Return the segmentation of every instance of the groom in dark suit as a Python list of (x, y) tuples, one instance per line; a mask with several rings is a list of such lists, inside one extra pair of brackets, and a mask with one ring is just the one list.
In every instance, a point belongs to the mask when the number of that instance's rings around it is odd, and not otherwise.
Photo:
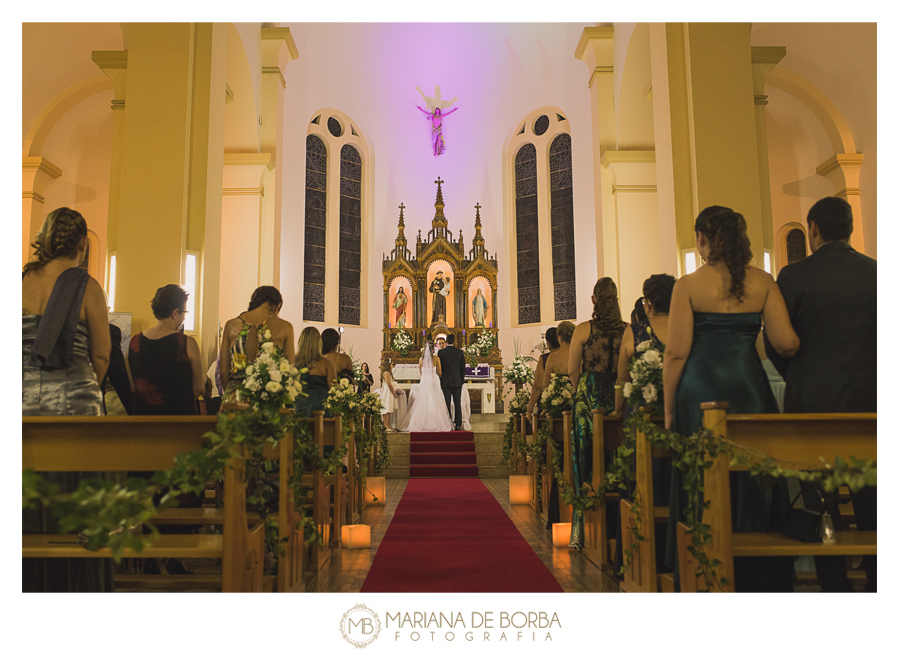
[[(800, 348), (790, 360), (780, 357), (766, 340), (766, 354), (786, 381), (784, 413), (875, 412), (877, 399), (877, 286), (876, 261), (854, 250), (849, 243), (853, 227), (852, 209), (846, 201), (837, 197), (825, 197), (812, 206), (807, 217), (809, 239), (812, 255), (781, 270), (777, 281), (785, 300), (792, 324), (800, 339)], [(846, 575), (845, 558), (837, 556), (816, 556), (818, 581), (824, 591), (854, 591)], [(876, 488), (866, 488), (853, 495), (858, 530), (876, 530)], [(864, 562), (867, 575), (866, 591), (876, 590), (875, 556), (867, 556)], [(828, 506), (837, 528), (840, 522), (836, 497), (832, 496)]]
[(446, 346), (437, 353), (441, 363), (441, 386), (447, 406), (448, 413), (451, 413), (451, 396), (454, 404), (452, 415), (454, 419), (455, 431), (460, 431), (462, 423), (461, 394), (462, 386), (464, 382), (466, 361), (463, 351), (454, 346), (455, 338), (453, 333), (448, 333)]

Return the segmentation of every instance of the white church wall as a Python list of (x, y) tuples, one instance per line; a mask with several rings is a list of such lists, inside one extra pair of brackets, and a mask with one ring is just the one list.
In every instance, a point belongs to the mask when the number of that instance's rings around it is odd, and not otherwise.
[[(503, 253), (503, 142), (515, 122), (537, 107), (556, 105), (564, 110), (571, 125), (578, 306), (579, 317), (590, 315), (590, 292), (597, 278), (592, 175), (590, 104), (585, 67), (573, 55), (584, 24), (471, 24), (289, 24), (301, 56), (287, 67), (285, 99), (281, 288), (286, 300), (283, 316), (301, 328), (304, 213), (305, 139), (313, 111), (322, 107), (334, 107), (361, 121), (372, 149), (372, 161), (364, 175), (373, 177), (374, 198), (369, 223), (372, 247), (368, 273), (369, 330), (365, 330), (372, 354), (380, 353), (383, 304), (381, 253), (390, 253), (396, 236), (400, 202), (405, 204), (406, 235), (413, 252), (418, 231), (427, 234), (433, 218), (437, 176), (444, 180), (445, 214), (455, 237), (462, 228), (466, 249), (470, 248), (474, 230), (475, 204), (479, 202), (487, 249), (498, 254), (500, 268), (498, 309), (501, 329), (510, 323), (509, 255)], [(424, 104), (415, 86), (431, 97), (437, 84), (444, 100), (457, 96), (459, 110), (444, 119), (445, 153), (434, 157), (431, 147), (431, 124), (415, 106)], [(512, 333), (503, 331), (500, 345), (507, 363), (515, 356)]]

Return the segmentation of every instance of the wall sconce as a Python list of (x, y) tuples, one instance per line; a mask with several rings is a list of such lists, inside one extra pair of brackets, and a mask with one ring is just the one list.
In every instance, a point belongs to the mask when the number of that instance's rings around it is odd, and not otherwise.
[(110, 312), (115, 311), (116, 277), (116, 265), (117, 257), (115, 252), (110, 255), (109, 265), (107, 287), (109, 310)]
[(510, 504), (530, 504), (532, 499), (532, 480), (531, 476), (525, 475), (511, 475), (509, 478), (509, 500)]
[(555, 523), (552, 527), (553, 547), (568, 547), (571, 537), (571, 523)]
[(365, 481), (364, 494), (365, 503), (373, 505), (384, 505), (386, 500), (386, 478), (382, 476), (368, 476)]
[(196, 315), (197, 303), (196, 304), (197, 290), (197, 273), (199, 258), (199, 252), (193, 251), (185, 251), (184, 261), (183, 280), (182, 287), (188, 295), (186, 307), (186, 315), (184, 323), (184, 329), (186, 333), (195, 332), (198, 322)]
[(371, 527), (367, 525), (359, 524), (355, 525), (343, 525), (341, 531), (341, 542), (343, 547), (351, 549), (369, 548), (371, 544)]

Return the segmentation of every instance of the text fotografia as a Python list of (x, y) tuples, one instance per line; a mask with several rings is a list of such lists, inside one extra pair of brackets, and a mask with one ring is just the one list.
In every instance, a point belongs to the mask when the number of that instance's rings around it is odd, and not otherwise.
[(491, 612), (472, 612), (468, 619), (460, 612), (447, 614), (434, 612), (386, 613), (385, 630), (394, 630), (394, 640), (406, 639), (414, 641), (454, 641), (458, 639), (465, 641), (552, 641), (551, 629), (561, 629), (561, 624), (556, 613), (538, 612), (504, 612), (499, 613)]

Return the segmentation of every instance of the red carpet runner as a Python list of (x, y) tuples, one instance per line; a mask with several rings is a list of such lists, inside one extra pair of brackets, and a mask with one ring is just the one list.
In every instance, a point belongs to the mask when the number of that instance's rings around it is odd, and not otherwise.
[(456, 431), (458, 432), (411, 432), (410, 437), (410, 478), (433, 477), (479, 477), (473, 432)]
[(494, 497), (479, 479), (411, 479), (374, 558), (372, 566), (362, 587), (361, 592), (563, 592), (562, 588), (524, 539)]

